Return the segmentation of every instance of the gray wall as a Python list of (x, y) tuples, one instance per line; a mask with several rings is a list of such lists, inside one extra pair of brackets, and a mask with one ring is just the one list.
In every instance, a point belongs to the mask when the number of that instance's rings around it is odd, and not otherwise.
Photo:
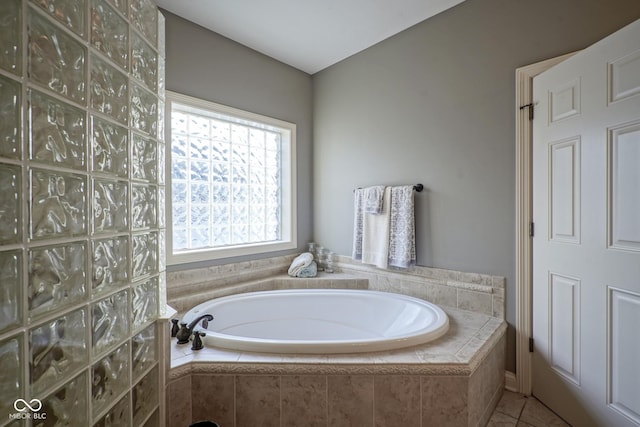
[[(416, 195), (418, 265), (507, 276), (507, 319), (512, 326), (515, 322), (515, 107), (515, 68), (583, 48), (640, 17), (639, 0), (536, 0), (468, 0), (461, 4), (314, 75), (314, 238), (323, 245), (343, 255), (350, 255), (352, 242), (352, 190), (357, 187), (377, 184), (424, 183), (426, 191)], [(507, 369), (515, 371), (515, 333), (511, 326), (508, 341)]]
[(298, 236), (299, 250), (279, 252), (247, 257), (238, 257), (208, 262), (169, 266), (168, 271), (239, 261), (302, 251), (312, 236), (312, 80), (311, 76), (165, 11), (162, 11), (166, 18), (166, 85), (169, 90), (252, 112), (291, 122), (297, 124), (297, 166)]

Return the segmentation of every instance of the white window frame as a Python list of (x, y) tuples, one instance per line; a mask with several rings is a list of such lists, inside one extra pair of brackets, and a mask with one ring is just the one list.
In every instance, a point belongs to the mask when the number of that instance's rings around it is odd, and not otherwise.
[[(167, 222), (166, 242), (167, 246), (167, 265), (174, 265), (218, 259), (287, 250), (297, 248), (296, 150), (296, 125), (292, 123), (250, 112), (166, 90), (165, 132), (166, 140), (166, 197), (165, 201)], [(284, 130), (283, 134), (281, 158), (281, 240), (275, 242), (251, 243), (204, 249), (184, 250), (174, 254), (173, 245), (173, 222), (171, 170), (172, 166), (171, 145), (172, 140), (171, 131), (171, 114), (174, 102), (180, 104), (212, 112), (212, 115), (218, 114), (259, 123), (267, 127), (271, 126)]]

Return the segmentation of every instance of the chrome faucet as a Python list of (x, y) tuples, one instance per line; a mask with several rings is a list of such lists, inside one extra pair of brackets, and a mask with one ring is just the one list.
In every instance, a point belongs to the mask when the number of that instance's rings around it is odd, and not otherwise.
[(206, 329), (209, 321), (213, 320), (213, 316), (209, 314), (204, 315), (200, 316), (194, 320), (188, 325), (184, 322), (181, 323), (180, 330), (176, 333), (177, 343), (180, 344), (185, 344), (189, 342), (189, 339), (195, 327), (201, 320), (203, 321), (202, 326)]

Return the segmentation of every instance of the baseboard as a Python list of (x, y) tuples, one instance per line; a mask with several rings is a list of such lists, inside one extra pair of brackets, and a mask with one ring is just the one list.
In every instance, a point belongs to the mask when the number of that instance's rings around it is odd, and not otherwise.
[(509, 371), (505, 371), (505, 389), (512, 392), (519, 392), (519, 389), (517, 379), (515, 373)]

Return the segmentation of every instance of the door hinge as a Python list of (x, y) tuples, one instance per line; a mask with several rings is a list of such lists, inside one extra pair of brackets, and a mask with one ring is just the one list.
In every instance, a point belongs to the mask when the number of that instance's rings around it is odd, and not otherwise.
[(534, 349), (534, 340), (531, 336), (529, 339), (529, 352), (532, 353), (533, 353)]
[(520, 107), (520, 110), (527, 108), (529, 109), (529, 119), (531, 122), (534, 118), (534, 103), (530, 103)]
[(529, 235), (530, 237), (534, 237), (534, 224), (532, 221), (529, 226)]

